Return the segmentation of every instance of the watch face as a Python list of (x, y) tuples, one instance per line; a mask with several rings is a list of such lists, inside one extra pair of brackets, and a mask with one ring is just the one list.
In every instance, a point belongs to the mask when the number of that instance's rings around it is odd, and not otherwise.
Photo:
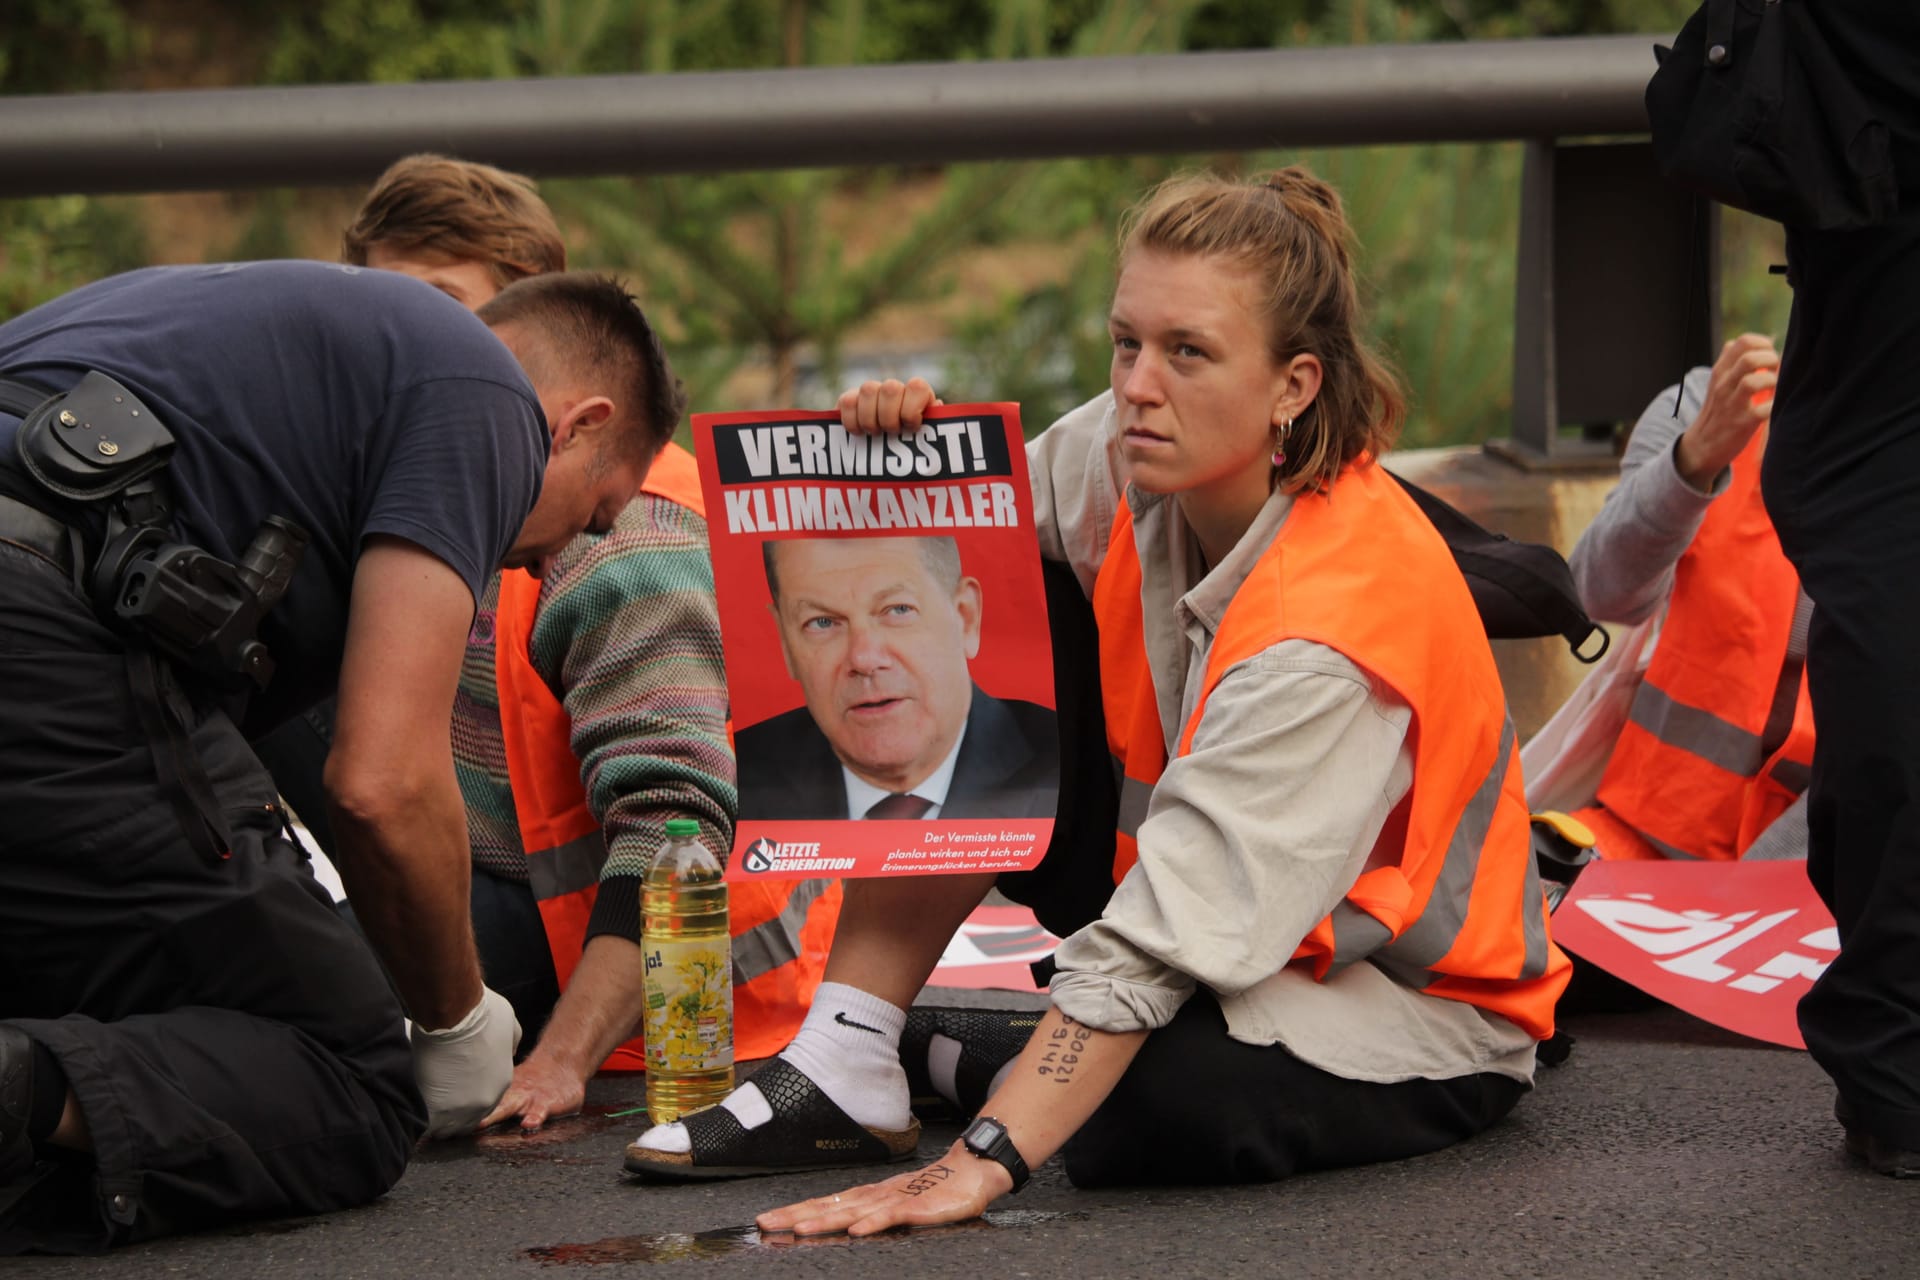
[(984, 1149), (989, 1147), (1006, 1136), (1006, 1130), (998, 1121), (990, 1117), (980, 1117), (968, 1128), (963, 1136), (968, 1145)]

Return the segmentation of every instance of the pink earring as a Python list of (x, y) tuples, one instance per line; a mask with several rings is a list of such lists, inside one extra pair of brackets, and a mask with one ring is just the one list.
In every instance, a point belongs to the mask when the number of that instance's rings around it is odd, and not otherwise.
[(1281, 467), (1285, 461), (1285, 442), (1293, 421), (1290, 416), (1285, 418), (1277, 430), (1275, 436), (1275, 446), (1271, 456), (1271, 463), (1276, 468)]

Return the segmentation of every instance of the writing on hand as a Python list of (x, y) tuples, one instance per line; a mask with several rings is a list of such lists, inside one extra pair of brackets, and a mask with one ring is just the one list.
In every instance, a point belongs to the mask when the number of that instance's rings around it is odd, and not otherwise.
[(934, 1188), (953, 1176), (953, 1169), (943, 1164), (936, 1164), (922, 1171), (899, 1188), (899, 1194), (916, 1197)]

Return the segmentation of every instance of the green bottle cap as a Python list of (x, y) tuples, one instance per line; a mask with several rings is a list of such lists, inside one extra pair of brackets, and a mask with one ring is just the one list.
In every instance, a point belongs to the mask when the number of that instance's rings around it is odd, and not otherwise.
[(700, 832), (700, 825), (696, 820), (686, 819), (670, 819), (665, 824), (665, 831), (668, 836), (698, 836)]

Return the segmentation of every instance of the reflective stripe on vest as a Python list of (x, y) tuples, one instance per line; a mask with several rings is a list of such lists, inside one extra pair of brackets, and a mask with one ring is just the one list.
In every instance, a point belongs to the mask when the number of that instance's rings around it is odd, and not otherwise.
[(1109, 744), (1122, 778), (1114, 873), (1121, 879), (1140, 855), (1139, 836), (1148, 826), (1152, 791), (1170, 756), (1188, 753), (1210, 695), (1233, 668), (1286, 639), (1314, 640), (1344, 654), (1409, 705), (1413, 775), (1409, 790), (1384, 827), (1372, 860), (1331, 913), (1303, 938), (1292, 956), (1320, 980), (1356, 961), (1370, 960), (1413, 988), (1499, 1013), (1539, 1038), (1552, 1034), (1552, 1007), (1571, 970), (1549, 937), (1544, 895), (1533, 861), (1514, 733), (1494, 663), (1469, 593), (1441, 539), (1404, 494), (1375, 465), (1363, 464), (1344, 471), (1329, 495), (1302, 494), (1222, 616), (1207, 656), (1201, 694), (1175, 742), (1168, 744), (1145, 647), (1140, 556), (1130, 511), (1122, 504), (1095, 588)]
[[(607, 854), (603, 830), (588, 805), (564, 707), (531, 664), (528, 650), (541, 583), (521, 570), (503, 572), (496, 612), (496, 679), (509, 777), (531, 886), (539, 908), (560, 986), (566, 986), (579, 962)], [(736, 1055), (743, 1059), (771, 1056), (783, 1048), (797, 1030), (821, 978), (837, 915), (841, 889), (835, 880), (730, 885), (729, 920), (734, 954)], [(667, 444), (656, 458), (641, 491), (702, 513), (696, 460), (677, 445)], [(643, 1045), (638, 1035), (615, 1050), (602, 1069), (644, 1070)]]
[(798, 959), (804, 954), (801, 938), (813, 903), (836, 887), (836, 880), (813, 879), (788, 884), (786, 899), (775, 916), (734, 936), (732, 940), (733, 975), (736, 985), (743, 985)]
[(1748, 732), (1707, 710), (1682, 704), (1647, 680), (1642, 682), (1631, 705), (1630, 720), (1666, 744), (1704, 759), (1726, 771), (1748, 777), (1758, 772), (1765, 759), (1760, 734)]
[(1796, 795), (1804, 793), (1810, 784), (1811, 770), (1810, 765), (1791, 760), (1780, 760), (1773, 765), (1770, 771), (1772, 777), (1781, 785)]
[(1812, 760), (1814, 725), (1803, 674), (1807, 603), (1761, 501), (1759, 478), (1766, 434), (1758, 432), (1735, 460), (1729, 488), (1716, 499), (1675, 568), (1673, 589), (1650, 662), (1597, 791), (1597, 801), (1668, 857), (1725, 860), (1740, 857), (1805, 788)]
[(527, 853), (529, 882), (536, 900), (547, 900), (581, 892), (597, 886), (607, 855), (603, 831), (597, 826), (592, 832), (558, 846)]

